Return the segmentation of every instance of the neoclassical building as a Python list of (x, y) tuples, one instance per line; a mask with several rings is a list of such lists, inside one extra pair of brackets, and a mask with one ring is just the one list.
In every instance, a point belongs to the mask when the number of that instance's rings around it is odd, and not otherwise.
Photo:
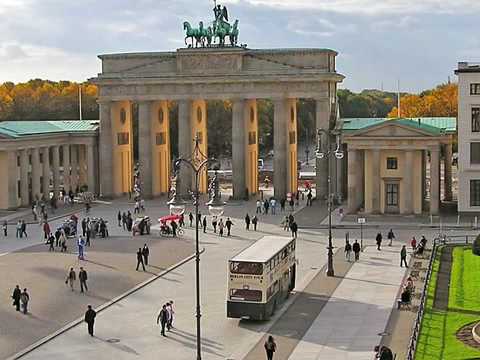
[[(376, 118), (358, 118), (356, 119), (342, 119), (343, 141), (347, 147), (348, 199), (348, 213), (382, 214), (386, 213), (399, 214), (420, 214), (427, 212), (433, 215), (438, 214), (441, 200), (441, 187), (443, 187), (444, 201), (452, 201), (452, 145), (453, 137), (456, 132), (456, 118), (402, 118), (398, 119)], [(443, 178), (440, 171), (442, 155), (444, 164)]]
[[(91, 81), (99, 86), (100, 122), (99, 148), (100, 152), (100, 193), (107, 197), (116, 196), (131, 190), (132, 168), (132, 125), (131, 102), (137, 102), (139, 107), (139, 159), (144, 196), (148, 198), (169, 191), (171, 171), (170, 135), (167, 102), (173, 100), (178, 103), (178, 135), (179, 153), (180, 157), (189, 157), (192, 151), (195, 137), (199, 138), (202, 153), (208, 154), (206, 100), (229, 100), (233, 103), (232, 118), (224, 121), (232, 121), (232, 154), (233, 196), (238, 199), (243, 198), (247, 190), (250, 195), (258, 192), (258, 124), (256, 99), (272, 99), (274, 104), (274, 189), (276, 198), (283, 198), (289, 192), (297, 192), (297, 120), (296, 98), (312, 98), (316, 100), (316, 126), (326, 128), (330, 126), (332, 108), (336, 98), (337, 83), (343, 81), (343, 76), (336, 72), (336, 52), (328, 49), (249, 49), (241, 47), (221, 48), (180, 49), (173, 52), (113, 54), (99, 56), (102, 62), (102, 72)], [(327, 193), (326, 161), (318, 160), (317, 192), (323, 199)], [(192, 186), (192, 175), (187, 168), (181, 168), (179, 190), (184, 195)], [(200, 182), (200, 190), (205, 193), (207, 186), (207, 175), (206, 170)]]
[(90, 191), (97, 192), (98, 166), (98, 121), (6, 121), (0, 123), (0, 171), (3, 175), (0, 182), (0, 209), (14, 209), (20, 206), (28, 206), (36, 199), (49, 199), (52, 193), (58, 198), (59, 191), (64, 188), (67, 192), (86, 185)]

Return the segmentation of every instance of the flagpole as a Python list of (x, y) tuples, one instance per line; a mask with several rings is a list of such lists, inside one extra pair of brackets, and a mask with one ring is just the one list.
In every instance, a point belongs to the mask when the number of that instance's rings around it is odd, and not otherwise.
[(81, 91), (82, 86), (83, 85), (79, 84), (79, 120), (83, 120), (82, 117), (82, 89)]
[(401, 111), (400, 107), (401, 103), (400, 98), (400, 81), (398, 78), (397, 83), (397, 117), (400, 118)]

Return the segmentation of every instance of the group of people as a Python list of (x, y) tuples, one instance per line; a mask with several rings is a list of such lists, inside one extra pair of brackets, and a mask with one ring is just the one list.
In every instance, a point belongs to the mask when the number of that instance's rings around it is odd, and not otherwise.
[[(78, 273), (78, 278), (80, 285), (81, 293), (85, 292), (83, 291), (88, 291), (87, 280), (88, 280), (88, 276), (86, 270), (82, 267), (80, 267), (80, 269)], [(65, 284), (70, 286), (72, 292), (74, 290), (77, 277), (76, 273), (73, 267), (71, 267), (67, 275), (65, 282)]]
[(250, 217), (248, 213), (247, 213), (245, 217), (246, 230), (248, 231), (250, 228), (250, 223), (253, 225), (254, 231), (257, 231), (258, 219), (256, 215), (254, 215), (251, 219)]
[(133, 219), (132, 215), (130, 211), (125, 212), (121, 213), (120, 210), (117, 215), (118, 224), (124, 229), (122, 230), (132, 231), (133, 223)]
[(24, 288), (23, 293), (21, 290), (19, 285), (16, 285), (15, 290), (14, 288), (12, 296), (13, 302), (13, 306), (17, 307), (16, 308), (16, 311), (21, 311), (25, 314), (29, 313), (28, 312), (28, 304), (30, 299), (30, 295), (28, 293), (26, 288)]
[(400, 300), (398, 300), (398, 304), (397, 306), (399, 310), (401, 306), (401, 305), (410, 306), (411, 301), (414, 291), (415, 287), (414, 286), (413, 279), (410, 275), (404, 283), (402, 289)]
[(160, 324), (161, 328), (161, 335), (165, 337), (166, 337), (165, 328), (169, 332), (173, 327), (174, 315), (175, 313), (172, 299), (162, 306), (162, 308), (157, 317), (157, 325)]
[[(16, 238), (22, 238), (24, 234), (26, 238), (28, 236), (26, 231), (27, 225), (25, 221), (26, 220), (18, 220), (16, 226)], [(6, 233), (6, 222), (4, 222), (4, 232), (5, 236), (7, 236)]]
[(142, 267), (144, 272), (145, 271), (146, 271), (145, 265), (149, 266), (148, 265), (148, 260), (150, 253), (149, 247), (147, 245), (145, 243), (143, 248), (139, 248), (137, 252), (137, 262), (136, 271), (138, 271), (140, 264)]
[(285, 231), (290, 231), (292, 234), (292, 238), (296, 239), (297, 238), (298, 226), (292, 214), (289, 214), (288, 216), (287, 214), (282, 222)]
[[(295, 197), (292, 195), (289, 199), (283, 198), (278, 202), (275, 198), (273, 196), (269, 199), (263, 199), (265, 200), (258, 199), (256, 202), (256, 214), (263, 214), (268, 215), (269, 213), (272, 215), (276, 215), (277, 210), (279, 202), (280, 205), (280, 211), (285, 211), (285, 207), (287, 203), (290, 207), (290, 210), (294, 211), (295, 201)], [(298, 192), (296, 198), (298, 204)]]
[(349, 240), (346, 240), (346, 243), (344, 248), (345, 258), (349, 263), (351, 260), (351, 254), (353, 251), (354, 255), (354, 261), (358, 261), (359, 259), (360, 254), (361, 250), (361, 246), (355, 238), (354, 244), (350, 244)]

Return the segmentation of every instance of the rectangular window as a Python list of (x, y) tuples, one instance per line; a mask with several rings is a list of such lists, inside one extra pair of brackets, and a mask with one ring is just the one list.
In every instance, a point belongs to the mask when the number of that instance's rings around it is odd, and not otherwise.
[(118, 145), (125, 145), (129, 144), (129, 133), (127, 132), (119, 132), (121, 133), (117, 133), (117, 137)]
[(249, 132), (249, 136), (248, 141), (249, 139), (249, 145), (253, 145), (256, 144), (256, 132)]
[(262, 275), (263, 273), (263, 264), (261, 263), (247, 262), (231, 262), (230, 265), (230, 269), (231, 273), (236, 274), (241, 274)]
[(480, 206), (480, 180), (470, 180), (470, 206)]
[(42, 163), (43, 163), (43, 153), (40, 153), (39, 156), (39, 162)]
[(470, 86), (470, 95), (480, 95), (480, 83), (471, 83)]
[(166, 143), (166, 132), (158, 132), (160, 133), (156, 133), (156, 145), (165, 145)]
[(388, 157), (387, 160), (387, 169), (391, 170), (395, 170), (398, 169), (398, 162), (396, 157)]
[(474, 142), (470, 143), (470, 163), (473, 164), (480, 164), (480, 142)]
[(296, 132), (294, 131), (290, 131), (289, 134), (289, 144), (295, 144), (296, 142)]
[(230, 292), (230, 299), (233, 300), (240, 300), (244, 301), (261, 302), (262, 300), (262, 292), (261, 290), (239, 289), (231, 289)]
[(472, 107), (471, 112), (471, 120), (472, 132), (480, 132), (480, 107)]
[(387, 188), (387, 206), (398, 206), (398, 184), (387, 184), (389, 183), (386, 184)]
[(20, 156), (17, 156), (17, 166), (20, 167)]

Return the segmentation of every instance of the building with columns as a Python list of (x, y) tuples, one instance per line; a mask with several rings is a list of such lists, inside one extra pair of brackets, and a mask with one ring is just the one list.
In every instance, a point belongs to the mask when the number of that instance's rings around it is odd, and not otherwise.
[[(278, 199), (285, 197), (288, 192), (297, 192), (297, 120), (296, 98), (312, 98), (316, 100), (316, 127), (330, 128), (331, 113), (336, 97), (337, 83), (342, 81), (344, 77), (336, 72), (336, 52), (328, 49), (249, 49), (240, 47), (179, 49), (174, 52), (140, 53), (101, 55), (102, 73), (90, 80), (99, 87), (100, 121), (100, 194), (106, 197), (118, 196), (131, 190), (132, 168), (132, 115), (129, 109), (132, 102), (139, 103), (139, 161), (143, 185), (142, 192), (146, 198), (169, 192), (172, 162), (167, 101), (176, 101), (178, 105), (178, 135), (179, 157), (189, 157), (193, 149), (195, 136), (199, 138), (201, 151), (208, 156), (207, 139), (207, 124), (208, 118), (206, 100), (230, 100), (232, 104), (232, 124), (232, 158), (233, 198), (243, 199), (246, 193), (255, 194), (258, 190), (258, 124), (256, 99), (272, 99), (274, 104), (274, 176), (273, 180), (275, 195)], [(184, 195), (192, 188), (192, 175), (189, 169), (182, 167), (177, 190)], [(325, 161), (318, 160), (317, 195), (325, 198), (326, 192)], [(204, 193), (207, 189), (207, 171), (200, 180), (200, 190)]]
[[(441, 198), (441, 188), (443, 188), (443, 200), (452, 201), (452, 144), (456, 129), (456, 118), (402, 118), (398, 119), (376, 118), (359, 118), (357, 119), (342, 119), (343, 141), (346, 145), (347, 155), (348, 213), (383, 214), (421, 214), (425, 212), (435, 215), (439, 213)], [(440, 172), (443, 153), (443, 178)]]
[(74, 190), (78, 187), (87, 186), (90, 191), (97, 192), (98, 186), (96, 179), (98, 179), (98, 152), (97, 148), (98, 130), (98, 121), (6, 121), (0, 123), (0, 171), (4, 174), (0, 183), (0, 209), (13, 209), (30, 205), (34, 199), (49, 199), (52, 193), (58, 198), (60, 189)]

